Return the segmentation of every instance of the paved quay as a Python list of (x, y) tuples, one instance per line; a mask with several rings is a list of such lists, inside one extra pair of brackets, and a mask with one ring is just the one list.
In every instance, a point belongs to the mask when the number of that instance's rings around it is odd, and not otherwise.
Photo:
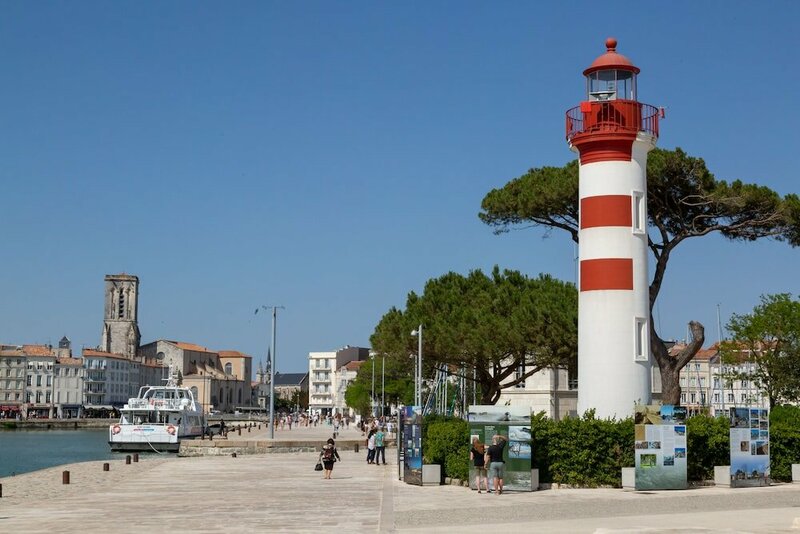
[[(529, 493), (508, 493), (501, 496), (481, 494), (456, 486), (414, 487), (397, 480), (394, 448), (386, 452), (391, 466), (366, 465), (363, 451), (342, 451), (342, 462), (336, 464), (332, 480), (323, 482), (321, 473), (313, 471), (316, 453), (276, 453), (238, 457), (222, 456), (186, 458), (144, 454), (140, 463), (111, 462), (111, 472), (102, 472), (102, 461), (70, 465), (71, 485), (61, 485), (61, 467), (0, 479), (4, 495), (0, 499), (0, 532), (235, 532), (315, 532), (334, 529), (343, 532), (503, 532), (607, 533), (614, 532), (800, 532), (800, 485), (783, 484), (765, 488), (731, 489), (708, 487), (682, 491), (628, 492), (613, 489), (551, 490)], [(276, 431), (276, 439), (324, 438), (331, 433), (329, 427)], [(353, 429), (343, 431), (343, 437), (358, 439), (361, 433)]]

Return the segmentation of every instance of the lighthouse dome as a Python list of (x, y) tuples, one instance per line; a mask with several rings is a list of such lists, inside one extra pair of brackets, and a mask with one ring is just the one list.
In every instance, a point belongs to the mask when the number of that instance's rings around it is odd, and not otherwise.
[(606, 40), (607, 51), (596, 59), (582, 74), (587, 75), (602, 70), (617, 70), (630, 71), (636, 74), (640, 73), (640, 69), (633, 64), (630, 59), (623, 55), (616, 52), (617, 40), (611, 37)]

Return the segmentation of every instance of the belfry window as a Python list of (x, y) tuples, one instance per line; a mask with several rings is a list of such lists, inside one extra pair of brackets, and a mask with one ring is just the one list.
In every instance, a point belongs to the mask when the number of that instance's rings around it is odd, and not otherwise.
[(122, 290), (121, 289), (119, 293), (118, 306), (118, 318), (124, 318), (125, 302), (125, 298), (124, 294)]

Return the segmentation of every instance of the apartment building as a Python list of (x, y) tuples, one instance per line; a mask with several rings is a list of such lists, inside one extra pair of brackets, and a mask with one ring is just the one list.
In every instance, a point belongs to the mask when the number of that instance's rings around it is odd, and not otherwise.
[(326, 415), (334, 415), (338, 413), (342, 413), (344, 404), (343, 398), (344, 394), (338, 387), (339, 369), (347, 363), (353, 361), (366, 361), (369, 357), (371, 351), (367, 348), (346, 346), (336, 351), (324, 352), (309, 352), (309, 412), (313, 414)]
[(27, 361), (21, 346), (3, 345), (0, 348), (0, 418), (14, 418), (21, 417), (24, 412)]
[(83, 417), (84, 369), (82, 359), (66, 356), (64, 357), (57, 357), (54, 366), (54, 388), (56, 416), (60, 418), (70, 418)]
[(47, 345), (23, 345), (22, 350), (26, 357), (25, 417), (30, 418), (51, 418), (55, 415), (54, 394), (54, 369), (56, 357), (51, 347)]

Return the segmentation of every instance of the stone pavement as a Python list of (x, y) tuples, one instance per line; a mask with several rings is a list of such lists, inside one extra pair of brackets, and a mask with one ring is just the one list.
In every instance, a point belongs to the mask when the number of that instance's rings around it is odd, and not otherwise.
[[(137, 464), (126, 465), (121, 461), (113, 462), (110, 474), (101, 472), (102, 461), (71, 465), (72, 485), (61, 486), (61, 467), (2, 479), (3, 496), (0, 500), (0, 532), (259, 532), (316, 532), (335, 529), (340, 532), (575, 532), (799, 532), (791, 528), (800, 514), (800, 485), (778, 485), (767, 488), (726, 489), (710, 487), (684, 491), (628, 492), (613, 489), (559, 490), (489, 495), (454, 486), (417, 487), (398, 482), (394, 448), (386, 452), (390, 466), (367, 465), (362, 452), (342, 451), (342, 462), (336, 464), (333, 480), (326, 481), (314, 470), (315, 453), (276, 453), (252, 456), (181, 458), (150, 455)], [(309, 437), (323, 430), (308, 430)], [(351, 437), (361, 436), (351, 429)]]

